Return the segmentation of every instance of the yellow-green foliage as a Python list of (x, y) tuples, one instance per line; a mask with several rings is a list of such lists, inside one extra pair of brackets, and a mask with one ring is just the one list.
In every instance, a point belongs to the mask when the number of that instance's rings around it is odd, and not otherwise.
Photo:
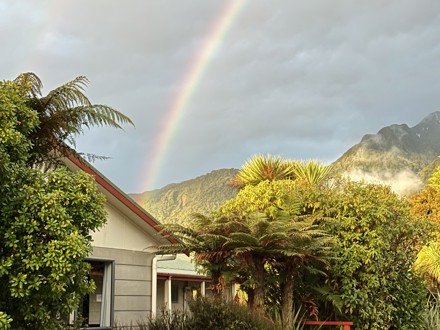
[(335, 237), (337, 244), (337, 256), (331, 264), (329, 282), (335, 293), (339, 293), (343, 303), (343, 313), (346, 318), (355, 321), (355, 329), (388, 329), (391, 323), (396, 329), (420, 329), (420, 325), (425, 296), (422, 283), (412, 271), (412, 266), (422, 239), (428, 235), (422, 228), (410, 221), (406, 203), (386, 186), (349, 182), (338, 184), (333, 200), (327, 201), (325, 208), (329, 208), (331, 216), (337, 220), (337, 225), (327, 228)]
[(255, 155), (244, 164), (241, 169), (234, 178), (233, 183), (237, 186), (242, 187), (248, 185), (255, 185), (263, 181), (269, 181), (293, 179), (295, 175), (294, 176), (293, 166), (278, 156), (273, 156), (269, 155), (265, 156), (261, 155)]
[[(420, 192), (410, 197), (411, 213), (415, 220), (425, 225), (434, 224), (437, 231), (438, 232), (440, 225), (440, 165), (429, 179), (430, 183)], [(430, 243), (422, 248), (419, 253), (416, 261), (414, 265), (416, 270), (422, 275), (433, 288), (437, 288), (440, 282), (440, 247), (439, 236), (438, 233)]]
[(426, 276), (428, 280), (434, 281), (436, 287), (440, 281), (440, 242), (433, 241), (422, 248), (419, 253), (416, 260), (414, 265), (415, 269), (419, 271), (422, 275)]
[(436, 191), (440, 192), (440, 166), (438, 166), (435, 171), (432, 175), (429, 180), (430, 184), (430, 186), (434, 188)]

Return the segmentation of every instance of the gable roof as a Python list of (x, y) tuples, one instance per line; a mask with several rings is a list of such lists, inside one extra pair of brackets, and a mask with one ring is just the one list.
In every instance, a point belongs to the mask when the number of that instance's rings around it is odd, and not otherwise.
[(106, 196), (108, 200), (126, 211), (125, 213), (131, 213), (141, 220), (139, 224), (141, 227), (154, 236), (163, 243), (168, 244), (170, 243), (175, 244), (179, 241), (162, 230), (162, 225), (151, 215), (138, 204), (134, 201), (94, 167), (84, 160), (70, 154), (66, 161), (66, 165), (70, 168), (74, 167), (83, 171), (93, 176), (100, 189)]

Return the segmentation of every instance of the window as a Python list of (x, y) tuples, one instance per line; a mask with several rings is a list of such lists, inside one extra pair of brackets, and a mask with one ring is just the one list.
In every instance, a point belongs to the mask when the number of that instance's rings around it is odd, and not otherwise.
[(172, 285), (171, 292), (171, 299), (172, 303), (178, 303), (179, 301), (179, 286), (177, 285)]
[(85, 324), (89, 327), (111, 327), (112, 293), (112, 270), (113, 266), (111, 261), (103, 261), (87, 260), (91, 265), (90, 279), (94, 281), (96, 288), (94, 292), (84, 297), (81, 302), (76, 314), (75, 318), (80, 317), (84, 320)]

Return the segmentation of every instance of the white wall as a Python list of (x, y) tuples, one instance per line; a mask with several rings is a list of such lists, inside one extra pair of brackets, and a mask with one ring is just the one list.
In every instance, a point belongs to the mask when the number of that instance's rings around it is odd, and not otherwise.
[(157, 244), (148, 234), (127, 217), (125, 216), (110, 204), (106, 202), (106, 209), (108, 213), (108, 220), (106, 225), (97, 232), (92, 233), (93, 242), (93, 246), (140, 251), (146, 251), (146, 249)]

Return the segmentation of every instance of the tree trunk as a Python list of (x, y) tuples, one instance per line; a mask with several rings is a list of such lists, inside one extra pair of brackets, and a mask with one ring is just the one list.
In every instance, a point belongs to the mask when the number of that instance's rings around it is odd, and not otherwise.
[(286, 268), (286, 270), (284, 282), (281, 286), (283, 289), (282, 293), (281, 306), (283, 329), (289, 329), (292, 325), (293, 319), (293, 315), (294, 309), (293, 311), (294, 285), (294, 276), (296, 267), (293, 263), (289, 263)]
[(253, 310), (254, 308), (255, 294), (255, 289), (250, 287), (247, 287), (244, 291), (246, 292), (247, 296), (247, 304), (248, 308)]
[(210, 287), (214, 297), (217, 298), (221, 298), (223, 294), (223, 280), (221, 276), (221, 272), (216, 270), (215, 271), (211, 271), (212, 283)]
[(259, 314), (263, 314), (264, 312), (265, 290), (265, 278), (266, 272), (264, 266), (264, 261), (262, 260), (254, 260), (255, 272), (256, 282), (256, 286), (254, 292), (254, 311), (258, 313)]

